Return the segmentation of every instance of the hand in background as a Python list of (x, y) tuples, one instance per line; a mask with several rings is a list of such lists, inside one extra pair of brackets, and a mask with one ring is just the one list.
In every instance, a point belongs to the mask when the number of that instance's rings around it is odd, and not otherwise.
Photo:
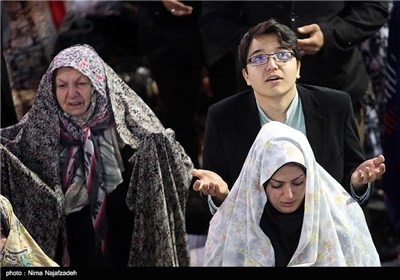
[(300, 53), (302, 56), (305, 55), (313, 55), (317, 53), (323, 48), (324, 44), (324, 36), (318, 24), (309, 24), (311, 25), (307, 25), (297, 28), (297, 32), (301, 34), (307, 35), (310, 37), (303, 39), (298, 39), (298, 44), (300, 48)]
[(162, 2), (164, 6), (172, 15), (177, 16), (185, 16), (191, 14), (193, 9), (192, 7), (184, 4), (179, 1), (175, 0), (163, 0)]

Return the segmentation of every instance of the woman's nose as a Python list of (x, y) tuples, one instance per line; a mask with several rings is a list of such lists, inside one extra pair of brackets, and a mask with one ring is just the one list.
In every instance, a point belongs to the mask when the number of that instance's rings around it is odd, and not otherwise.
[(292, 190), (290, 185), (286, 185), (284, 188), (284, 194), (286, 198), (292, 198), (293, 196)]
[(78, 93), (76, 86), (72, 84), (73, 85), (68, 86), (68, 91), (67, 93), (69, 97), (75, 97), (79, 94)]

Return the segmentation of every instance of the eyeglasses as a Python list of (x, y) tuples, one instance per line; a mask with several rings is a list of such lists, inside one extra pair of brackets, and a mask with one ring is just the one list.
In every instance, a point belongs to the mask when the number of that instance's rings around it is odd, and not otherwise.
[(294, 53), (292, 52), (276, 52), (278, 53), (268, 54), (263, 54), (252, 57), (247, 60), (247, 64), (251, 64), (254, 66), (258, 66), (266, 64), (269, 60), (270, 57), (272, 57), (276, 63), (285, 63), (289, 61), (294, 57)]

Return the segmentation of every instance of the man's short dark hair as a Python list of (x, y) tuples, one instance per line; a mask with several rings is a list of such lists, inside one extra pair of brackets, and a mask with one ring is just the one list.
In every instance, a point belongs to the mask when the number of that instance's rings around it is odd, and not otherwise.
[(297, 36), (295, 32), (291, 30), (287, 25), (281, 24), (272, 18), (266, 21), (260, 23), (250, 28), (248, 32), (244, 35), (238, 47), (238, 54), (239, 60), (243, 70), (246, 68), (248, 59), (247, 57), (250, 45), (253, 39), (257, 38), (263, 35), (275, 33), (279, 38), (279, 42), (281, 46), (293, 51), (294, 55), (299, 62), (300, 60), (300, 50), (297, 41)]

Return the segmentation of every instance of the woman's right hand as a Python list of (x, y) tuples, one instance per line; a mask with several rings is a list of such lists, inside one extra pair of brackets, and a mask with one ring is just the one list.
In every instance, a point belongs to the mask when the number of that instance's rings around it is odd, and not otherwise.
[(193, 183), (193, 188), (195, 191), (199, 191), (204, 195), (209, 195), (213, 197), (214, 201), (220, 204), (224, 201), (227, 196), (229, 192), (228, 186), (224, 180), (215, 172), (203, 169), (192, 169), (191, 175), (199, 179)]

